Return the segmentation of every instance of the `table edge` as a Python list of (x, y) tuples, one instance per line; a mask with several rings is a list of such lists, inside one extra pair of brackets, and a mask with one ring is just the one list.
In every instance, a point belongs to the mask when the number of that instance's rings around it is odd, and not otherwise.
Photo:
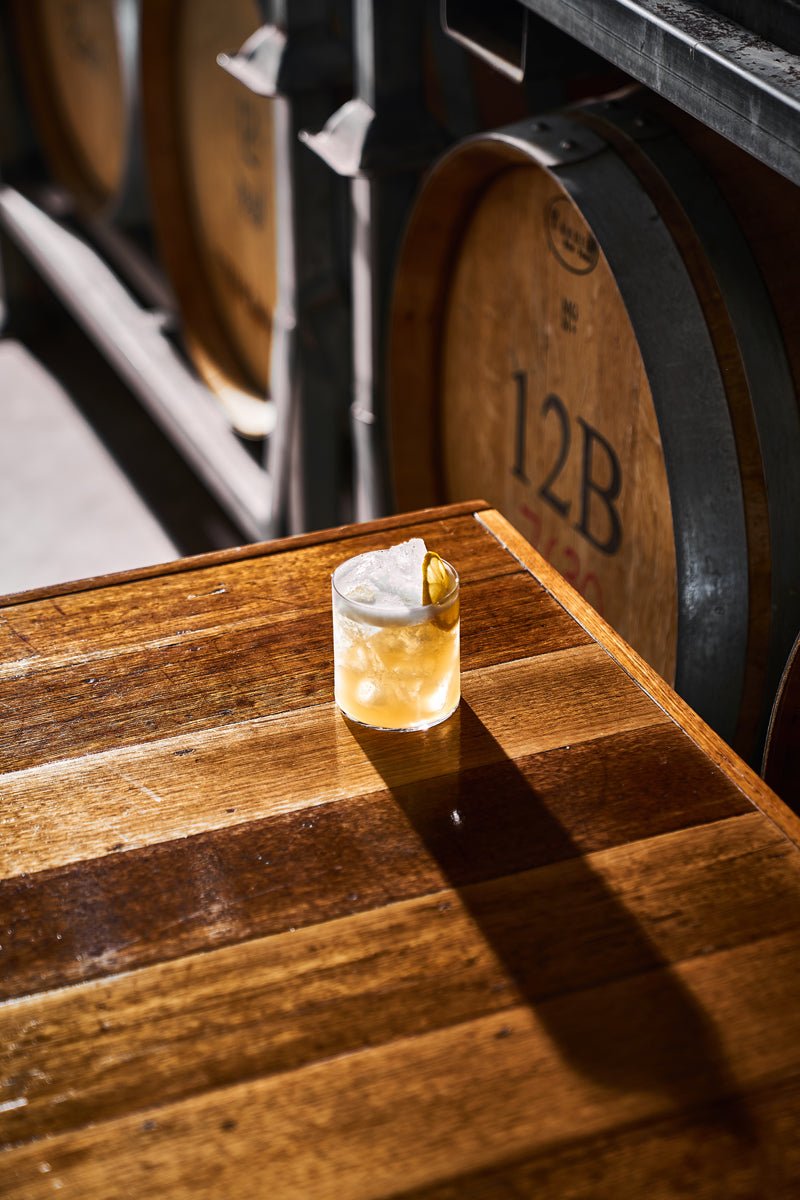
[(764, 815), (777, 826), (787, 838), (800, 848), (800, 818), (728, 744), (694, 711), (596, 611), (548, 561), (495, 509), (476, 510), (475, 517), (521, 565), (533, 575), (542, 585), (677, 725), (752, 803)]
[(477, 499), (401, 513), (365, 522), (348, 524), (232, 547), (136, 568), (47, 585), (0, 595), (0, 609), (67, 595), (219, 566), (329, 542), (342, 541), (369, 533), (463, 516), (471, 516), (490, 507), (487, 502)]

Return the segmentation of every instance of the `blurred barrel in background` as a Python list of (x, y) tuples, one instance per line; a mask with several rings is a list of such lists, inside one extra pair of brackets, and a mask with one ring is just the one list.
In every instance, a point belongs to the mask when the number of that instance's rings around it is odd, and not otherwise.
[[(800, 426), (796, 392), (780, 321), (796, 321), (796, 263), (755, 252), (754, 241), (769, 239), (769, 228), (743, 230), (701, 159), (664, 121), (629, 100), (575, 108), (464, 141), (434, 166), (420, 192), (400, 255), (393, 300), (388, 368), (394, 485), (399, 509), (480, 495), (498, 507), (712, 726), (750, 758), (764, 739), (768, 705), (797, 624), (800, 584), (797, 526), (800, 494)], [(762, 169), (739, 155), (739, 191), (759, 189)], [(777, 314), (759, 266), (779, 276), (771, 294), (788, 312)], [(776, 187), (774, 219), (795, 194)]]
[(68, 190), (80, 210), (93, 216), (100, 215), (126, 225), (138, 225), (146, 219), (147, 204), (142, 169), (138, 98), (139, 0), (12, 0), (9, 13), (17, 61), (38, 143), (51, 176)]
[(271, 412), (267, 405), (273, 318), (277, 297), (274, 101), (255, 95), (217, 65), (218, 54), (237, 50), (264, 22), (264, 7), (258, 0), (144, 0), (142, 7), (142, 96), (148, 173), (153, 201), (153, 220), (161, 255), (177, 298), (187, 347), (201, 375), (226, 406), (233, 424), (243, 435), (258, 437), (270, 431)]

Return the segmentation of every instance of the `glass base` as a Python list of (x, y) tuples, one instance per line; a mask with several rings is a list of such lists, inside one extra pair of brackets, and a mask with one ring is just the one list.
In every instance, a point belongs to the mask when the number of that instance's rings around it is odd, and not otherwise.
[(450, 718), (456, 711), (460, 704), (460, 695), (455, 705), (445, 712), (432, 718), (412, 724), (399, 726), (383, 726), (371, 723), (352, 716), (337, 702), (337, 706), (347, 720), (362, 727), (382, 732), (419, 732), (435, 727)]

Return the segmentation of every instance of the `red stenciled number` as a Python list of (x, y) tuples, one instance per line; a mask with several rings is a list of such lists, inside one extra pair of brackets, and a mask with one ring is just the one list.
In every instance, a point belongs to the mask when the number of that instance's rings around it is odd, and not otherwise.
[(525, 519), (529, 521), (533, 528), (532, 536), (529, 539), (532, 545), (537, 546), (541, 533), (541, 526), (542, 524), (541, 517), (524, 502), (519, 508), (519, 512)]
[(544, 557), (548, 559), (548, 561), (553, 562), (554, 552), (559, 545), (558, 538), (552, 534), (541, 551)]
[(571, 547), (567, 546), (563, 550), (564, 558), (569, 566), (561, 571), (565, 579), (577, 587), (577, 582), (581, 568), (580, 560), (575, 550)]
[[(563, 577), (603, 616), (603, 596), (601, 583), (594, 572), (588, 571), (581, 576), (582, 566), (579, 555), (573, 547), (562, 545), (556, 536), (551, 535), (540, 552), (555, 566), (554, 559), (561, 552), (566, 565), (560, 569)], [(518, 511), (532, 526), (531, 544), (537, 546), (542, 530), (542, 517), (523, 502), (519, 507)]]

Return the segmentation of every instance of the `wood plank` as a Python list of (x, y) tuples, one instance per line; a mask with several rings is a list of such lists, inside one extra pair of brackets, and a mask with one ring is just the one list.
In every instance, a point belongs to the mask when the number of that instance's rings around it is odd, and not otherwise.
[[(0, 707), (6, 710), (0, 766), (6, 771), (26, 769), (46, 762), (154, 740), (189, 730), (208, 729), (329, 701), (333, 694), (332, 635), (328, 576), (324, 607), (304, 610), (303, 602), (273, 609), (268, 600), (256, 622), (237, 628), (229, 624), (123, 652), (114, 651), (97, 658), (37, 669), (32, 675), (0, 678)], [(468, 584), (462, 589), (462, 669), (590, 642), (589, 637), (524, 572)]]
[(544, 1153), (467, 1176), (456, 1176), (445, 1182), (392, 1194), (396, 1200), (494, 1200), (529, 1196), (541, 1200), (616, 1200), (630, 1196), (669, 1200), (690, 1197), (694, 1200), (793, 1200), (800, 1192), (800, 1078), (781, 1084), (773, 1084), (747, 1096), (748, 1118), (760, 1136), (761, 1144), (752, 1144), (742, 1126), (740, 1101), (722, 1101), (680, 1115), (633, 1126), (575, 1143), (549, 1148)]
[(780, 1130), (758, 1128), (746, 1093), (795, 1079), (800, 1072), (800, 957), (797, 935), (792, 933), (553, 999), (326, 1060), (294, 1071), (221, 1088), (6, 1151), (2, 1160), (7, 1200), (36, 1200), (60, 1185), (81, 1196), (136, 1197), (248, 1195), (255, 1185), (269, 1197), (357, 1198), (382, 1196), (447, 1179), (457, 1161), (463, 1174), (677, 1113), (689, 1105), (700, 1122), (721, 1098), (739, 1093), (733, 1116), (742, 1162), (761, 1152), (784, 1156)]
[(494, 533), (500, 543), (517, 558), (591, 635), (612, 654), (620, 666), (681, 726), (704, 753), (734, 782), (745, 792), (754, 804), (774, 821), (795, 844), (800, 845), (800, 814), (793, 812), (756, 774), (595, 611), (498, 512), (490, 510), (476, 516), (476, 520)]
[[(142, 711), (89, 714), (96, 751), (59, 762), (41, 738), (41, 762), (0, 777), (0, 975), (11, 998), (0, 1007), (0, 1130), (19, 1141), (0, 1161), (8, 1196), (600, 1195), (604, 1169), (628, 1195), (632, 1180), (703, 1196), (715, 1177), (728, 1195), (793, 1197), (800, 1093), (800, 897), (796, 850), (750, 803), (734, 755), (720, 772), (707, 743), (681, 731), (668, 691), (652, 693), (633, 656), (617, 664), (567, 617), (555, 579), (550, 597), (519, 573), (493, 533), (466, 516), (482, 539), (490, 537), (504, 569), (465, 584), (465, 596), (486, 585), (486, 601), (468, 632), (464, 701), (455, 719), (417, 739), (350, 727), (328, 701), (306, 705), (303, 680), (291, 680), (300, 707), (204, 728), (200, 715), (218, 687), (213, 676), (194, 668), (194, 708), (183, 672), (165, 681), (149, 731)], [(176, 590), (174, 611), (153, 603), (164, 634), (142, 645), (219, 656), (219, 687), (240, 672), (233, 643), (245, 643), (245, 679), (268, 695), (248, 655), (249, 622), (258, 631), (258, 587), (240, 588), (216, 626), (215, 605), (226, 593), (204, 597), (197, 629), (179, 625), (184, 602)], [(82, 621), (32, 665), (26, 688), (142, 652), (136, 640), (119, 648), (115, 634), (94, 658)], [(314, 621), (305, 590), (283, 617), (312, 688), (330, 671), (329, 648), (307, 642), (302, 621)], [(115, 745), (114, 722), (145, 728), (144, 741)], [(151, 630), (126, 628), (124, 605), (117, 610), (120, 640)]]
[(0, 1062), (5, 1084), (0, 1090), (0, 1143), (17, 1143), (247, 1079), (462, 1022), (523, 1003), (534, 1006), (563, 993), (583, 990), (699, 955), (705, 956), (780, 932), (800, 931), (800, 876), (797, 853), (761, 814), (754, 814), (554, 864), (292, 932), (151, 967), (98, 984), (84, 984), (0, 1007)]
[(448, 521), (462, 517), (471, 518), (474, 513), (489, 508), (485, 500), (476, 500), (430, 507), (369, 521), (347, 525), (186, 557), (164, 564), (156, 564), (130, 570), (72, 581), (0, 596), (0, 607), (13, 607), (35, 601), (128, 584), (133, 582), (189, 572), (271, 555), (280, 555), (287, 551), (304, 549), (331, 542), (343, 542), (379, 532), (401, 531), (398, 538), (417, 535), (417, 531), (405, 533), (406, 528), (424, 525), (439, 520)]
[[(397, 783), (452, 774), (481, 762), (501, 760), (661, 722), (664, 716), (614, 665), (594, 644), (464, 673), (462, 707), (454, 717), (414, 741), (416, 753), (410, 756), (408, 736), (369, 731), (345, 721), (332, 702), (272, 719), (243, 722), (213, 732), (203, 728), (190, 737), (192, 696), (186, 683), (178, 681), (187, 706), (181, 737), (157, 746), (143, 745), (92, 759), (62, 762), (0, 779), (4, 809), (0, 872), (3, 877), (194, 833), (383, 788), (385, 768)], [(108, 741), (130, 741), (122, 708), (106, 726)], [(331, 681), (312, 684), (310, 667), (297, 685), (331, 689)], [(279, 644), (282, 671), (293, 666)], [(192, 680), (195, 691), (203, 686), (201, 676)]]
[[(0, 910), (6, 919), (0, 954), (0, 999), (119, 972), (214, 947), (323, 922), (452, 886), (456, 887), (753, 810), (727, 781), (720, 789), (713, 769), (674, 725), (666, 724), (509, 760), (465, 708), (459, 716), (458, 769), (444, 753), (450, 774), (415, 780), (399, 735), (381, 756), (361, 760), (365, 791), (323, 802), (319, 795), (296, 797), (314, 806), (254, 820), (0, 882)], [(263, 808), (262, 785), (244, 743), (234, 802), (222, 819), (232, 822)], [(214, 759), (188, 757), (187, 772), (196, 774), (196, 789), (183, 779), (185, 803), (202, 811), (203, 787), (215, 788)], [(336, 747), (341, 774), (357, 771), (355, 761), (346, 769), (346, 741)], [(662, 765), (668, 761), (683, 781), (677, 793)]]
[[(75, 661), (85, 662), (127, 649), (139, 649), (152, 644), (185, 640), (226, 630), (247, 630), (296, 613), (330, 611), (330, 574), (340, 562), (352, 555), (390, 545), (402, 539), (396, 532), (385, 530), (237, 561), (208, 565), (204, 555), (195, 570), (164, 574), (87, 591), (80, 590), (44, 600), (24, 602), (0, 610), (0, 673), (19, 677), (20, 672)], [(453, 556), (466, 583), (515, 571), (518, 566), (470, 516), (432, 522), (409, 530), (409, 537), (422, 534), (448, 558)]]

